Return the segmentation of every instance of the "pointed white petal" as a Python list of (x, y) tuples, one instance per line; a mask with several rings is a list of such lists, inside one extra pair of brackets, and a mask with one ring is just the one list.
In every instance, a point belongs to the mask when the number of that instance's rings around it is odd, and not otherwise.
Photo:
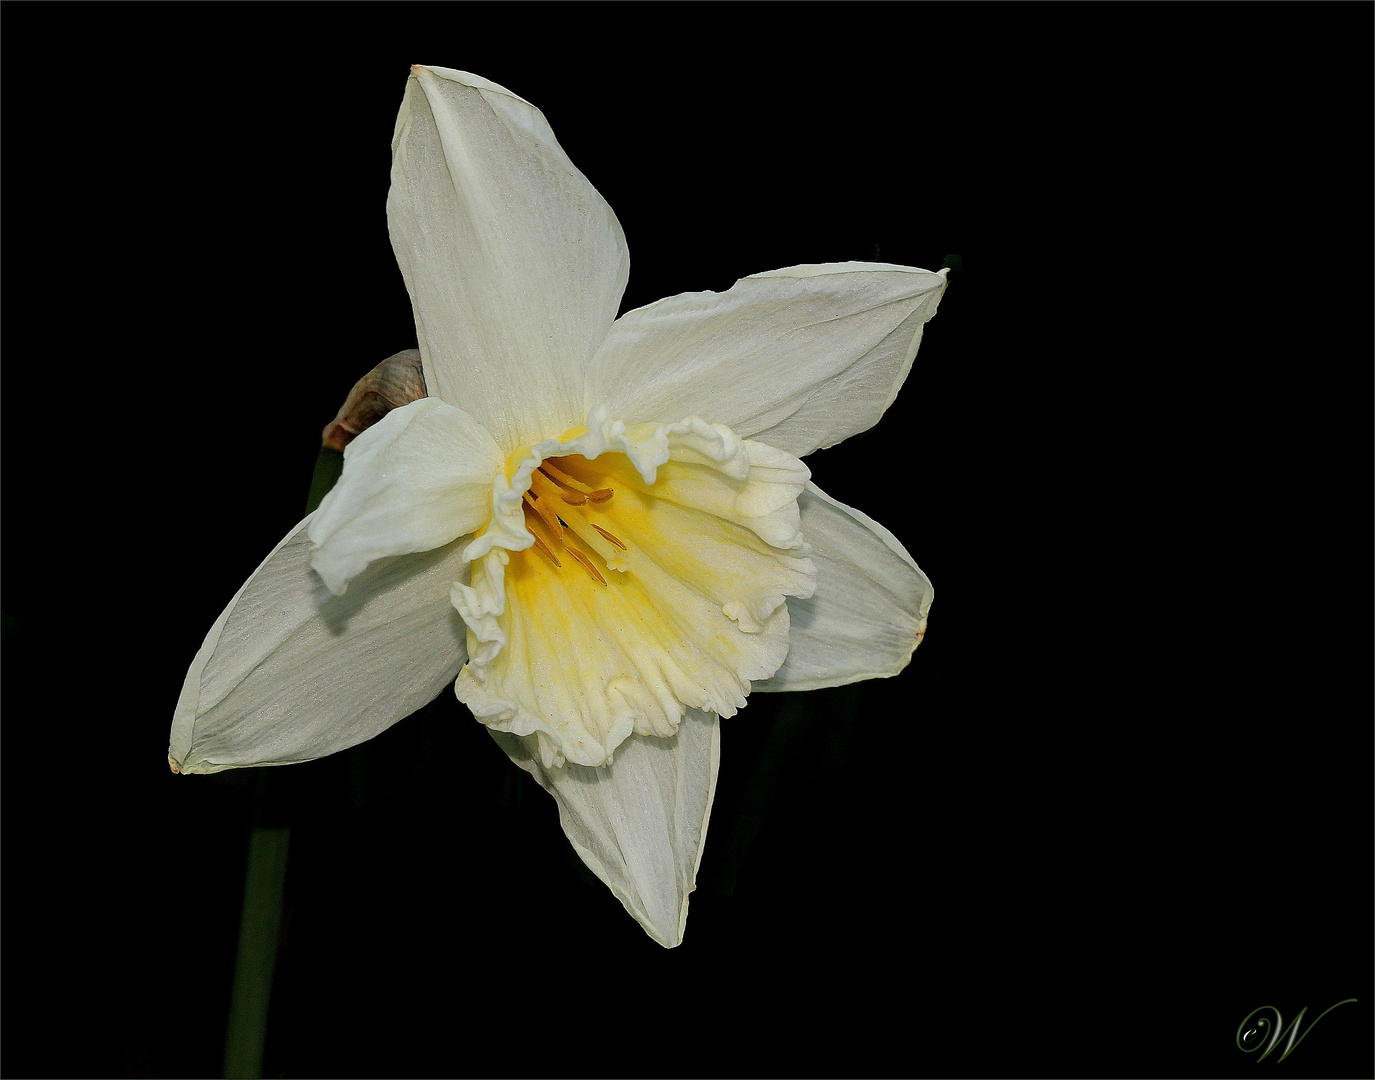
[(311, 568), (307, 517), (271, 553), (217, 620), (188, 672), (174, 716), (168, 756), (180, 772), (209, 773), (241, 766), (292, 763), (320, 757), (367, 740), (431, 700), (454, 679), (465, 658), (465, 627), (449, 601), (450, 582), (467, 577), (462, 552), (466, 539), (433, 551), (379, 561), (356, 580), (346, 597), (331, 596)]
[(669, 738), (635, 737), (621, 745), (611, 765), (592, 768), (572, 764), (546, 769), (529, 739), (493, 731), (494, 737), (516, 764), (527, 771), (556, 798), (565, 833), (583, 862), (607, 885), (652, 938), (669, 949), (681, 943), (687, 917), (689, 894), (694, 890), (715, 789), (720, 753), (719, 719), (714, 715), (690, 709), (675, 735)]
[(583, 371), (613, 322), (627, 280), (629, 261), (623, 232), (611, 209), (560, 147), (542, 113), (510, 91), (466, 72), (414, 67), (395, 130), (388, 214), (393, 245), (412, 300), (429, 394), (461, 405), (482, 418), (507, 454), (564, 431), (583, 417)]
[(754, 684), (755, 691), (792, 691), (842, 685), (866, 679), (896, 675), (906, 666), (923, 635), (933, 596), (932, 584), (894, 535), (868, 516), (833, 499), (810, 482), (798, 501), (803, 529), (817, 573), (815, 591), (810, 598), (787, 600), (791, 618), (789, 653), (783, 665), (770, 680)]
[(945, 273), (882, 264), (844, 263), (791, 267), (742, 279), (725, 293), (685, 293), (627, 313), (616, 322), (587, 373), (588, 405), (605, 402), (613, 415), (633, 416), (640, 421), (670, 421), (691, 412), (800, 457), (871, 427), (893, 401), (912, 364), (925, 322), (933, 316), (945, 285)]
[(310, 562), (333, 593), (343, 594), (350, 580), (377, 558), (435, 549), (475, 530), (486, 522), (491, 512), (493, 479), (502, 471), (502, 457), (489, 433), (466, 412), (436, 398), (423, 398), (393, 411), (353, 440), (344, 451), (344, 469), (339, 481), (322, 502), (309, 527), (310, 540), (318, 546)]

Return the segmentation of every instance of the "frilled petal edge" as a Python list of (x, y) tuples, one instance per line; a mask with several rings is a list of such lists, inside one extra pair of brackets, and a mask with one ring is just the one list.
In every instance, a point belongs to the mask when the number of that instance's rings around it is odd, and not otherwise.
[(680, 944), (686, 924), (689, 894), (693, 891), (714, 796), (720, 756), (719, 718), (712, 714), (690, 708), (674, 737), (633, 737), (621, 745), (611, 766), (588, 767), (571, 764), (544, 768), (534, 738), (493, 731), (492, 736), (518, 766), (530, 773), (556, 800), (565, 834), (582, 861), (607, 885), (651, 938), (668, 949)]
[[(454, 589), (453, 603), (468, 624), (470, 664), (459, 674), (455, 693), (484, 724), (518, 735), (538, 735), (544, 764), (553, 768), (564, 760), (599, 767), (630, 734), (670, 736), (687, 706), (728, 716), (744, 705), (751, 681), (772, 676), (787, 655), (788, 631), (785, 597), (810, 595), (812, 565), (805, 559), (796, 502), (810, 473), (799, 460), (691, 416), (675, 424), (627, 425), (594, 409), (580, 435), (536, 445), (495, 498), (491, 524), (464, 554), (475, 560), (470, 587)], [(567, 490), (561, 497), (555, 476), (603, 499)], [(539, 519), (539, 505), (558, 507)]]
[(502, 471), (502, 457), (492, 437), (480, 423), (464, 411), (441, 400), (426, 397), (394, 410), (353, 440), (345, 450), (343, 474), (322, 502), (308, 529), (316, 549), (310, 563), (333, 593), (343, 594), (350, 580), (376, 559), (433, 549), (478, 529), (489, 517), (495, 479)]
[(945, 273), (887, 264), (839, 263), (795, 266), (743, 278), (725, 292), (683, 293), (626, 313), (615, 324), (587, 371), (586, 405), (606, 402), (613, 414), (665, 423), (692, 412), (726, 425), (742, 437), (756, 439), (800, 457), (836, 443), (875, 424), (894, 399), (916, 356), (924, 323), (934, 315), (946, 283)]
[(802, 526), (816, 570), (816, 588), (811, 598), (787, 600), (791, 618), (789, 655), (771, 679), (755, 684), (755, 691), (800, 691), (847, 684), (866, 679), (896, 675), (905, 668), (924, 633), (934, 593), (930, 581), (891, 531), (861, 512), (836, 501), (810, 481), (798, 502)]
[(467, 538), (429, 552), (381, 560), (358, 577), (347, 596), (332, 596), (311, 569), (308, 518), (295, 527), (259, 567), (214, 624), (188, 672), (173, 719), (168, 759), (176, 772), (209, 773), (242, 766), (286, 764), (318, 758), (367, 740), (430, 701), (452, 681), (466, 658), (466, 628), (448, 600), (449, 583), (467, 576), (461, 553)]

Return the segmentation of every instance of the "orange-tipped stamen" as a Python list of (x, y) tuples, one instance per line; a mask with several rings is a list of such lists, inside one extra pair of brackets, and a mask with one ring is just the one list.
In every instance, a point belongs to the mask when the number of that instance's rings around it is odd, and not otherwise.
[[(608, 500), (614, 495), (614, 489), (605, 488), (601, 489), (594, 489), (590, 486), (579, 481), (552, 465), (549, 461), (542, 462), (539, 471), (543, 472), (552, 480), (563, 487), (582, 494), (586, 496), (589, 501), (600, 503)], [(571, 504), (575, 500), (567, 499)], [(582, 505), (580, 501), (575, 505)]]
[(532, 474), (532, 488), (540, 498), (547, 498), (551, 499), (557, 497), (569, 505), (583, 505), (587, 503), (588, 496), (580, 492), (566, 489), (541, 471), (538, 470)]
[(534, 540), (534, 545), (546, 555), (556, 568), (561, 568), (561, 562), (554, 553), (553, 546), (558, 543), (545, 534), (542, 518), (526, 516), (526, 526)]
[(593, 579), (604, 586), (608, 585), (606, 581), (589, 559), (576, 549), (571, 547), (566, 547), (567, 553), (584, 566)]
[(534, 546), (538, 548), (553, 564), (557, 568), (561, 568), (561, 563), (546, 543), (536, 534), (532, 530), (532, 535), (534, 538)]
[(601, 535), (611, 543), (621, 550), (627, 550), (626, 545), (613, 534), (607, 530), (593, 523), (588, 523)]
[(524, 500), (539, 516), (550, 529), (555, 539), (563, 540), (563, 524), (552, 509), (544, 504), (543, 500), (536, 499), (528, 490), (524, 495)]

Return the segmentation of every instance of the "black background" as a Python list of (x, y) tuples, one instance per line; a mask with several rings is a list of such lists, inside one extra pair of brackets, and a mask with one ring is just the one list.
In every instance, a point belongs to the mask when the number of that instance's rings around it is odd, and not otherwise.
[[(265, 1059), (266, 1075), (1370, 1075), (1370, 8), (1366, 6), (200, 6), (7, 6), (4, 18), (3, 662), (5, 1076), (216, 1076), (221, 1058), (249, 829), (255, 818), (292, 828), (288, 891)], [(950, 253), (963, 257), (902, 394), (878, 428), (808, 460), (821, 486), (894, 528), (938, 591), (926, 641), (900, 678), (808, 696), (758, 696), (725, 726), (720, 785), (684, 945), (662, 951), (578, 867), (543, 796), (448, 694), (369, 744), (308, 766), (187, 778), (166, 772), (166, 733), (183, 674), (208, 627), (242, 581), (300, 516), (323, 427), (356, 377), (416, 338), (385, 228), (390, 136), (411, 62), (469, 68), (533, 101), (624, 224), (633, 263), (623, 309), (792, 263), (876, 259), (937, 269)], [(1284, 1062), (1254, 1062), (1233, 1045), (1237, 1023), (1261, 1004), (1310, 1017), (1351, 996)]]

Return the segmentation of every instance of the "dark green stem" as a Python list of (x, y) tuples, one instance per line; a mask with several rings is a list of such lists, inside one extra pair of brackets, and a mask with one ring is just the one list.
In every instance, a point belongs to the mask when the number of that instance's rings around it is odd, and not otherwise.
[[(245, 891), (226, 1038), (223, 1075), (227, 1078), (261, 1078), (271, 991), (283, 906), (290, 829), (256, 824), (251, 831), (245, 879)], [(342, 454), (324, 447), (318, 455), (305, 511), (313, 512), (337, 480), (342, 470)], [(255, 801), (255, 821), (266, 819), (268, 774), (261, 773)]]
[(254, 826), (250, 836), (244, 900), (224, 1056), (224, 1078), (261, 1078), (271, 988), (281, 922), (289, 837), (288, 828)]

